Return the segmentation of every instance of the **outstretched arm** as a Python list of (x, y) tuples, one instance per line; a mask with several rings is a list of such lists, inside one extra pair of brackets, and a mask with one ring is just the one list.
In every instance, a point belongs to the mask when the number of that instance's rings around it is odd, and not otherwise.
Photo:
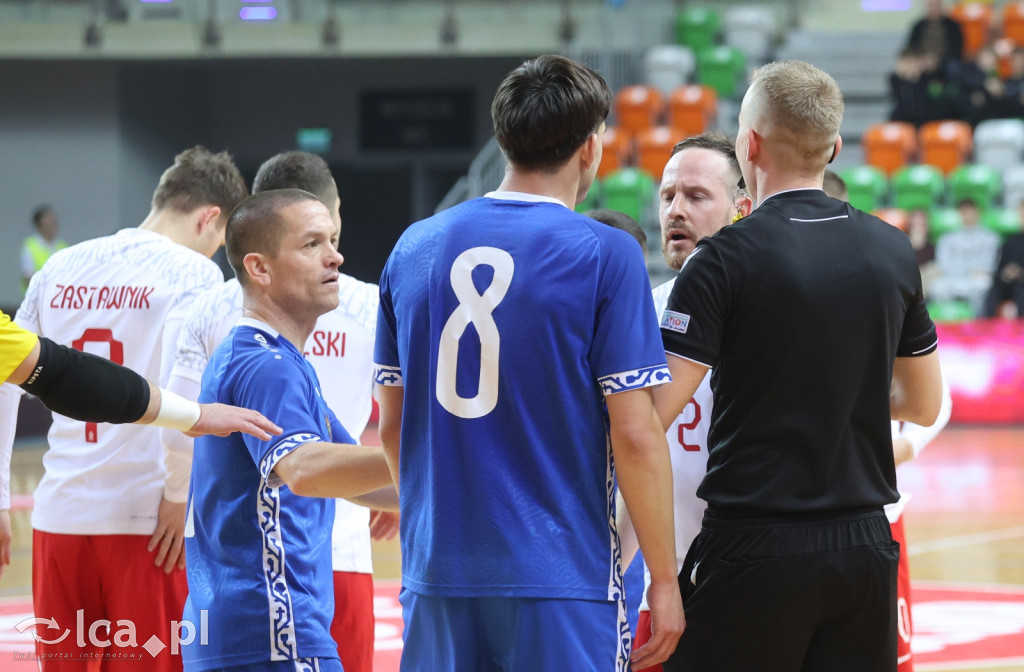
[(27, 392), (34, 394), (52, 411), (81, 421), (149, 424), (184, 431), (193, 436), (208, 434), (226, 435), (235, 431), (244, 431), (265, 440), (280, 432), (280, 428), (257, 412), (218, 404), (199, 405), (157, 387), (129, 369), (99, 357), (57, 344), (41, 337), (35, 348), (9, 378)]

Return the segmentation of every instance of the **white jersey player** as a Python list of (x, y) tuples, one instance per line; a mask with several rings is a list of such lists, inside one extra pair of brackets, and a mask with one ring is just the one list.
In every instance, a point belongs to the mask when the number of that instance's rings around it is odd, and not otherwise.
[[(663, 173), (659, 194), (659, 217), (664, 258), (669, 267), (678, 272), (700, 239), (713, 234), (736, 219), (750, 213), (751, 203), (742, 190), (741, 175), (732, 144), (723, 135), (702, 134), (684, 140), (676, 145)], [(708, 438), (713, 406), (709, 371), (680, 415), (672, 422), (667, 432), (673, 475), (675, 532), (677, 571), (681, 569), (689, 546), (700, 530), (705, 504), (695, 493), (705, 474), (708, 456)], [(619, 497), (619, 530), (623, 543), (623, 567), (628, 566), (637, 549), (636, 537), (623, 502)], [(651, 625), (647, 604), (647, 591), (650, 585), (650, 577), (645, 564), (645, 586), (634, 644), (639, 647), (651, 637)], [(658, 316), (663, 313), (674, 283), (673, 279), (653, 289), (653, 296)], [(644, 669), (661, 671), (660, 665)]]
[[(158, 430), (148, 426), (83, 423), (56, 415), (48, 435), (49, 449), (43, 459), (45, 473), (35, 493), (33, 553), (33, 599), (36, 612), (56, 621), (59, 628), (89, 627), (92, 619), (134, 623), (137, 640), (145, 643), (153, 635), (166, 642), (172, 620), (179, 620), (185, 597), (184, 571), (172, 571), (177, 557), (168, 561), (167, 573), (161, 571), (166, 549), (151, 552), (165, 529), (182, 529), (185, 509), (166, 500)], [(16, 318), (19, 325), (61, 344), (102, 356), (154, 380), (167, 381), (183, 305), (224, 278), (210, 258), (223, 243), (227, 215), (247, 194), (245, 184), (229, 156), (197, 147), (179, 154), (156, 188), (151, 212), (139, 227), (76, 245), (55, 254), (33, 278)], [(48, 643), (36, 637), (39, 660), (45, 670), (47, 659), (97, 657), (106, 651), (101, 642), (83, 632)], [(167, 650), (159, 652), (147, 665), (154, 670), (180, 669), (180, 659)], [(3, 405), (17, 404), (17, 396), (4, 394)]]

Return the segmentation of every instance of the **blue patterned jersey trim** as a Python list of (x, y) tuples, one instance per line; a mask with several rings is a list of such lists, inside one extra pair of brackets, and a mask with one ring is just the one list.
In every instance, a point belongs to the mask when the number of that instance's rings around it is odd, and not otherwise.
[(294, 613), (287, 578), (285, 553), (280, 520), (281, 509), (280, 486), (284, 483), (272, 470), (280, 458), (305, 443), (322, 441), (317, 434), (299, 433), (283, 438), (269, 450), (260, 463), (260, 471), (263, 481), (258, 493), (257, 506), (263, 546), (262, 553), (263, 569), (268, 601), (268, 610), (270, 618), (270, 652), (272, 661), (292, 660), (296, 658), (296, 642)]
[(404, 381), (401, 369), (397, 367), (382, 365), (375, 365), (375, 383), (379, 385), (392, 386), (404, 386)]
[(601, 386), (603, 393), (606, 395), (663, 384), (671, 382), (671, 377), (667, 365), (661, 364), (635, 370), (613, 374), (599, 378), (598, 382)]

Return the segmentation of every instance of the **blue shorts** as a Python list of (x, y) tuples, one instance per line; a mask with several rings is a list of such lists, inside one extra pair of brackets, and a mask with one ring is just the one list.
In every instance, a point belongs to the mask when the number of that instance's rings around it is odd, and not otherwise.
[(507, 597), (442, 597), (419, 594), (403, 588), (400, 594), (405, 624), (400, 672), (484, 672), (488, 670), (511, 672), (534, 672), (538, 670), (571, 670), (583, 672), (626, 672), (630, 648), (630, 635), (623, 602)]
[(277, 661), (270, 661), (212, 669), (206, 672), (344, 672), (339, 658), (304, 658), (295, 660)]

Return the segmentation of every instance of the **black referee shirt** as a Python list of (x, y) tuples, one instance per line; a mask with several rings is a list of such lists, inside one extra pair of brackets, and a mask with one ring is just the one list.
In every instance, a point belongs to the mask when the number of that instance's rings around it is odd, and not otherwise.
[(814, 188), (782, 192), (765, 200), (751, 215), (701, 241), (679, 274), (661, 322), (666, 352), (713, 367), (711, 383), (715, 401), (709, 439), (708, 471), (697, 494), (715, 507), (777, 513), (823, 511), (850, 507), (879, 506), (898, 500), (890, 427), (889, 391), (895, 357), (924, 355), (936, 349), (936, 330), (925, 309), (920, 275), (910, 243), (903, 232)]

